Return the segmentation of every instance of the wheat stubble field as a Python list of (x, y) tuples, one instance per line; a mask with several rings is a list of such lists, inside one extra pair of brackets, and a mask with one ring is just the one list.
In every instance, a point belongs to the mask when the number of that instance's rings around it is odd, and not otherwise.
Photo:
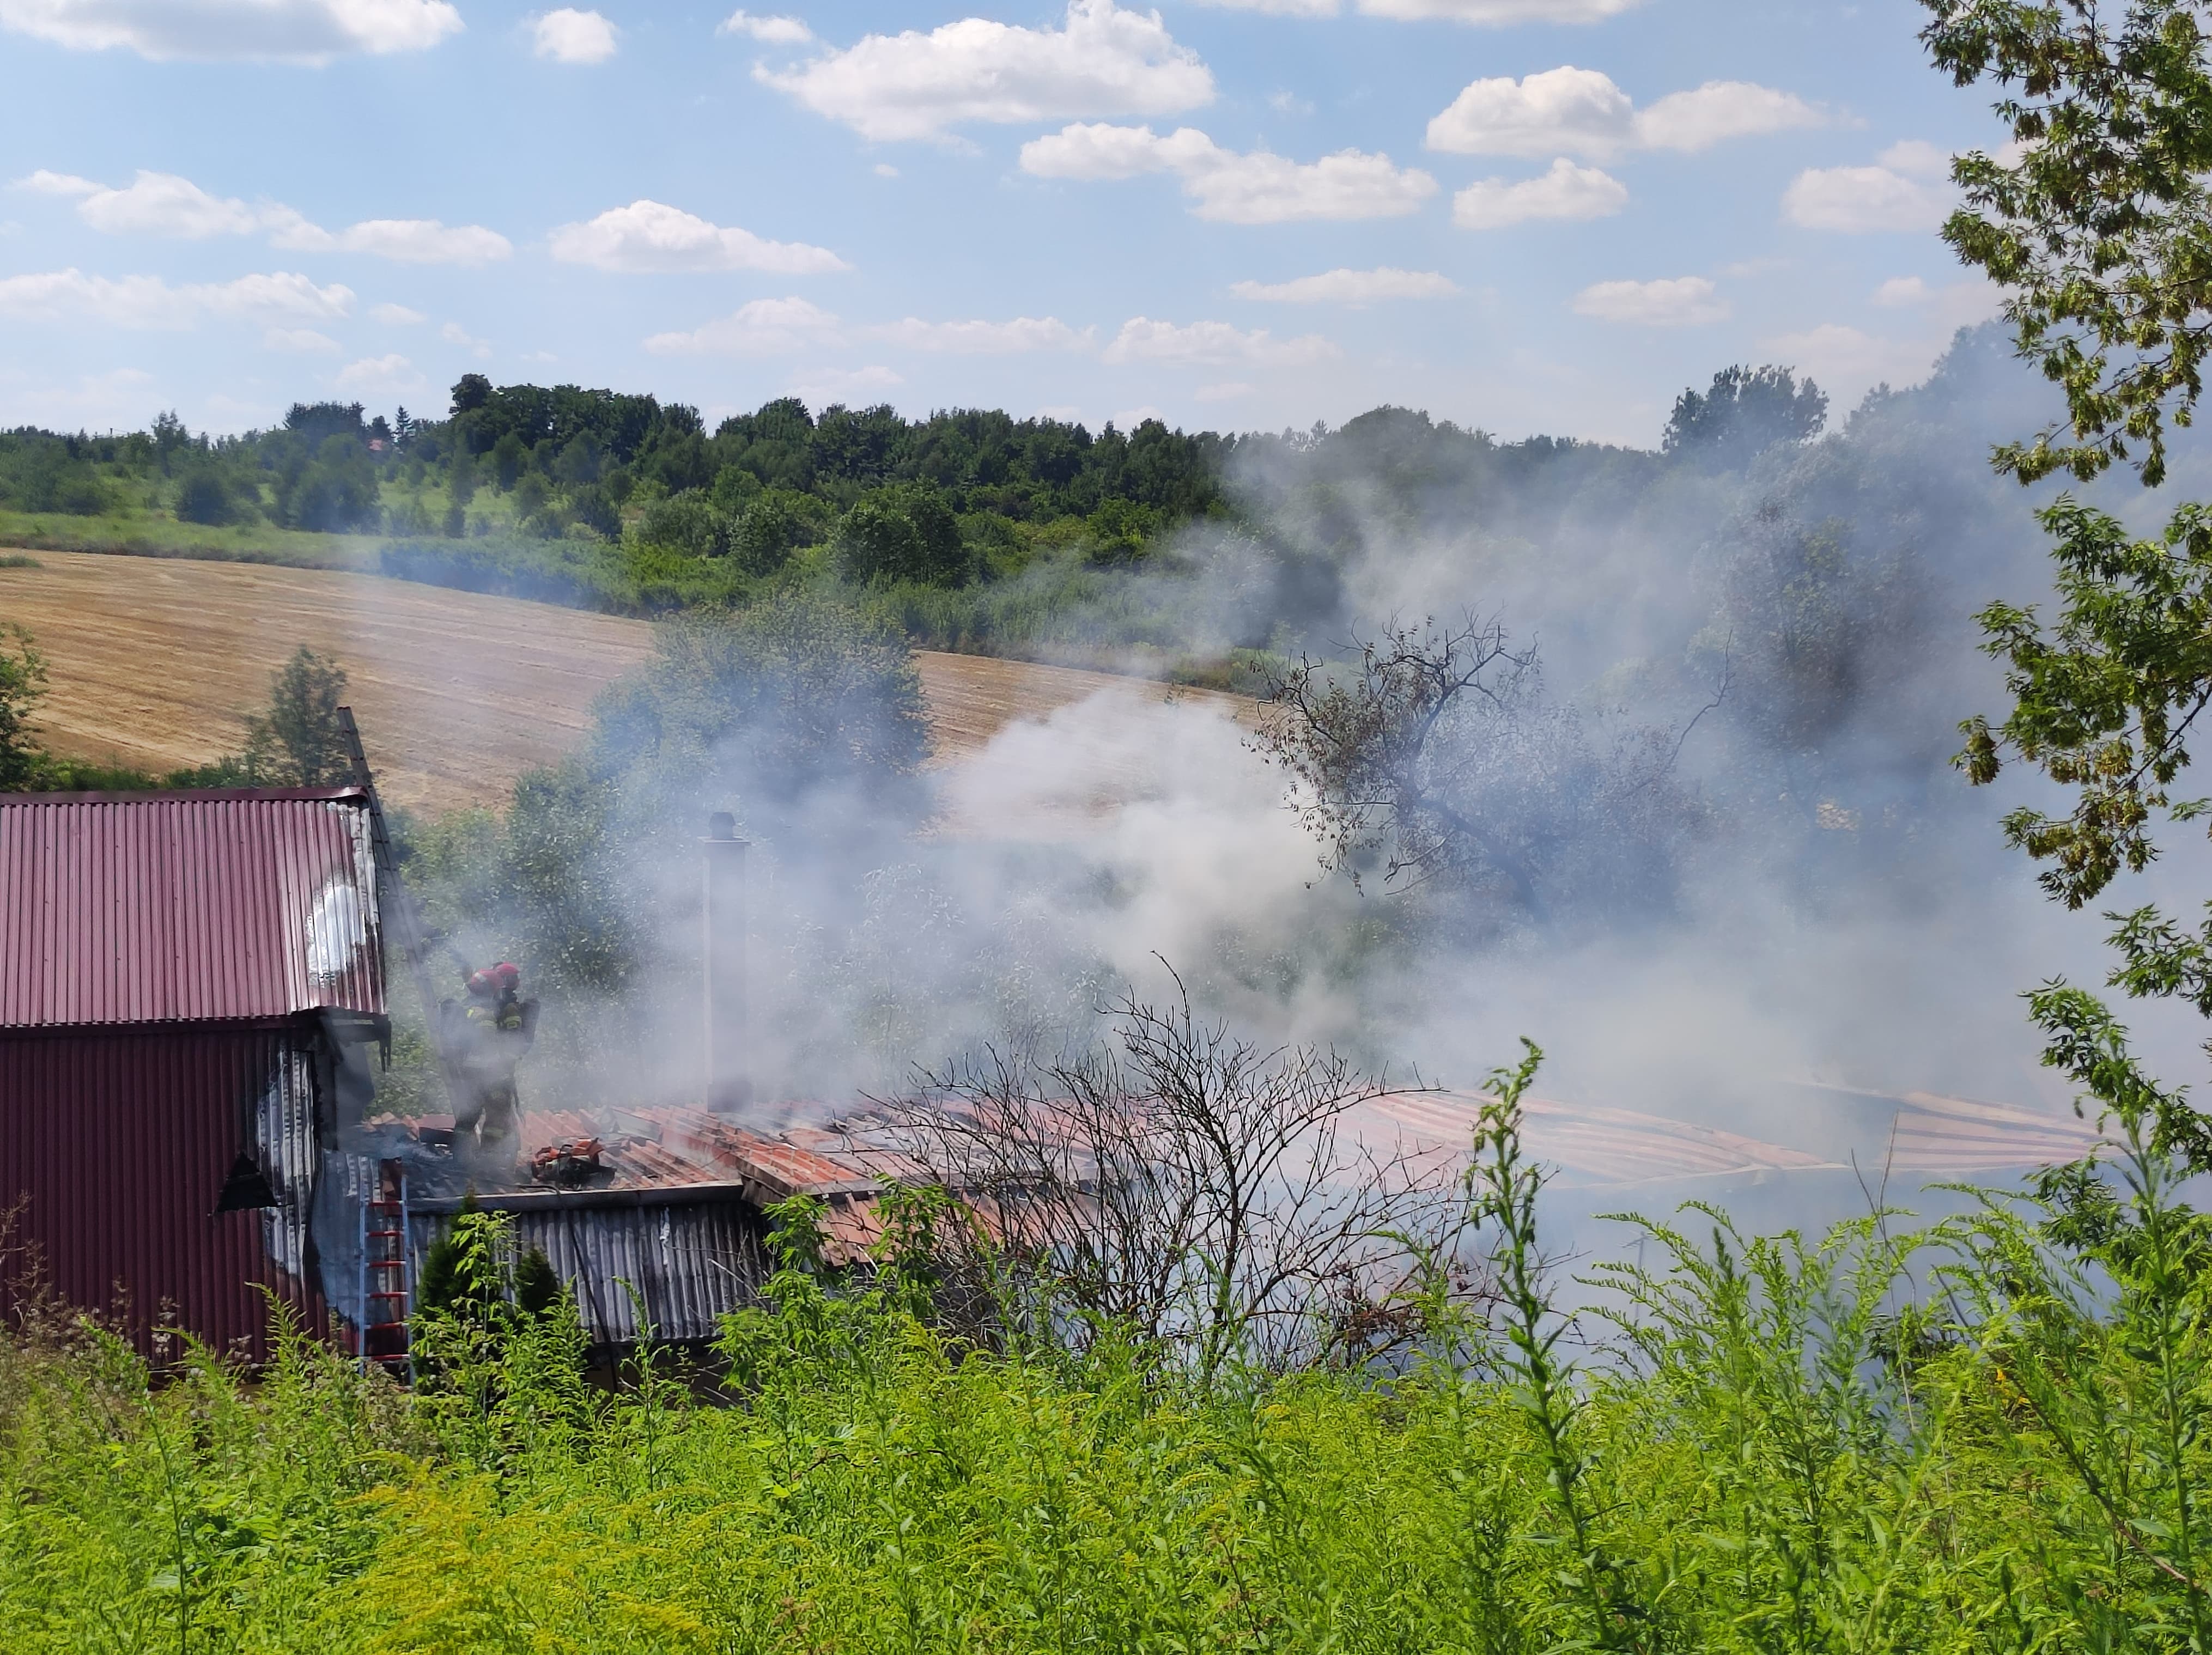
[[(49, 664), (51, 692), (38, 715), (40, 737), (58, 755), (158, 772), (210, 761), (240, 745), (245, 716), (266, 700), (270, 671), (303, 644), (339, 660), (384, 792), (396, 803), (431, 810), (501, 802), (517, 774), (559, 759), (583, 737), (597, 693), (651, 653), (651, 623), (514, 599), (337, 572), (107, 555), (38, 552), (38, 567), (0, 568), (0, 619), (26, 627)], [(1041, 718), (1110, 688), (1160, 701), (1172, 696), (1239, 708), (1237, 700), (1079, 670), (926, 652), (918, 659), (939, 763), (972, 755), (1012, 720)]]

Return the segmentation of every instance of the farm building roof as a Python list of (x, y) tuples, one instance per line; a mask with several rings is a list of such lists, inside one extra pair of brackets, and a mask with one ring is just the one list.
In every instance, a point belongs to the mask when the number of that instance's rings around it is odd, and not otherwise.
[(353, 788), (0, 796), (0, 1030), (119, 1025), (275, 1022), (325, 1008), (377, 1016), (386, 1010), (366, 792)]
[[(1895, 1094), (1789, 1082), (1778, 1088), (1778, 1119), (1805, 1131), (1825, 1120), (1811, 1147), (1790, 1147), (1709, 1125), (1607, 1106), (1531, 1097), (1522, 1103), (1522, 1140), (1531, 1155), (1553, 1167), (1565, 1186), (1589, 1188), (1842, 1169), (1854, 1153), (1900, 1173), (1946, 1178), (2002, 1174), (2080, 1158), (2102, 1141), (2094, 1125), (2070, 1115), (1917, 1091)], [(1348, 1124), (1370, 1142), (1395, 1142), (1416, 1155), (1464, 1154), (1486, 1099), (1479, 1093), (1442, 1091), (1386, 1094), (1354, 1109)]]
[[(465, 1191), (487, 1209), (649, 1206), (731, 1199), (757, 1209), (800, 1192), (821, 1196), (829, 1202), (828, 1228), (833, 1251), (857, 1255), (878, 1233), (872, 1209), (883, 1179), (914, 1170), (889, 1149), (858, 1142), (842, 1131), (792, 1125), (770, 1137), (698, 1110), (678, 1107), (629, 1108), (616, 1106), (592, 1112), (532, 1111), (519, 1118), (513, 1159), (491, 1165), (410, 1158), (410, 1182), (416, 1209), (433, 1213), (457, 1206)], [(586, 1140), (600, 1143), (602, 1170), (576, 1187), (548, 1186), (532, 1180), (527, 1161), (538, 1150)], [(432, 1113), (408, 1120), (371, 1122), (434, 1151), (451, 1135), (452, 1116)]]

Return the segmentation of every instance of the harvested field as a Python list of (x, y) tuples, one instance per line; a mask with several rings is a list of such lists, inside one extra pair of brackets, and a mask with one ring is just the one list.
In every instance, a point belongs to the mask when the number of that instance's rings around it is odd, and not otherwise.
[[(265, 702), (270, 671), (303, 644), (340, 660), (383, 790), (394, 803), (432, 810), (501, 802), (517, 774), (560, 759), (586, 731), (592, 697), (651, 652), (650, 623), (519, 600), (329, 571), (104, 555), (39, 552), (37, 567), (0, 567), (0, 619), (27, 627), (50, 665), (52, 693), (40, 712), (40, 736), (58, 755), (158, 772), (211, 761), (240, 744), (246, 715)], [(1012, 720), (1036, 718), (1109, 688), (1243, 709), (1237, 698), (1185, 690), (1091, 671), (926, 652), (918, 658), (939, 763), (976, 752)]]

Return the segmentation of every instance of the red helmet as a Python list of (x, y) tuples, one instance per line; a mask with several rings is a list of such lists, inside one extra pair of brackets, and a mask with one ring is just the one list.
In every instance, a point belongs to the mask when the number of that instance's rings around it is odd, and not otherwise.
[(494, 966), (474, 972), (467, 979), (467, 989), (470, 995), (483, 997), (493, 997), (518, 988), (520, 978), (520, 967), (513, 962), (502, 961)]

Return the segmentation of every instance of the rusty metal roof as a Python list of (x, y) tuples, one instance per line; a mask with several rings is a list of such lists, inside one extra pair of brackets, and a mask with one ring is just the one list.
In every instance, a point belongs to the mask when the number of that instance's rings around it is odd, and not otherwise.
[[(1567, 1187), (1626, 1186), (1647, 1182), (1843, 1169), (1847, 1164), (1832, 1147), (1809, 1149), (1765, 1142), (1720, 1128), (1618, 1108), (1530, 1097), (1522, 1104), (1522, 1140), (1531, 1155), (1553, 1166)], [(1954, 1177), (2011, 1174), (2081, 1157), (2103, 1141), (2093, 1124), (2044, 1111), (1918, 1092), (1893, 1094), (1799, 1084), (1795, 1090), (1852, 1103), (1862, 1163), (1906, 1173)], [(1358, 1106), (1350, 1118), (1364, 1136), (1452, 1166), (1467, 1150), (1486, 1098), (1477, 1092), (1443, 1091), (1385, 1094)], [(1778, 1125), (1790, 1125), (1790, 1112), (1778, 1110)]]
[(385, 1011), (375, 879), (363, 791), (346, 789), (0, 796), (0, 1030), (79, 1026), (267, 1021), (325, 1008), (374, 1015)]
[[(799, 1192), (823, 1197), (828, 1204), (825, 1226), (834, 1261), (859, 1258), (880, 1231), (873, 1204), (884, 1179), (913, 1174), (912, 1165), (887, 1149), (857, 1145), (842, 1134), (794, 1126), (769, 1137), (695, 1108), (609, 1106), (594, 1112), (529, 1111), (520, 1115), (513, 1141), (514, 1160), (494, 1167), (456, 1161), (446, 1167), (416, 1166), (417, 1206), (433, 1213), (457, 1204), (465, 1187), (486, 1209), (518, 1211), (729, 1200), (757, 1209)], [(526, 1161), (537, 1149), (594, 1137), (601, 1143), (604, 1171), (580, 1188), (552, 1188), (532, 1182)], [(415, 1137), (436, 1138), (452, 1129), (451, 1115), (430, 1114), (371, 1123)]]

